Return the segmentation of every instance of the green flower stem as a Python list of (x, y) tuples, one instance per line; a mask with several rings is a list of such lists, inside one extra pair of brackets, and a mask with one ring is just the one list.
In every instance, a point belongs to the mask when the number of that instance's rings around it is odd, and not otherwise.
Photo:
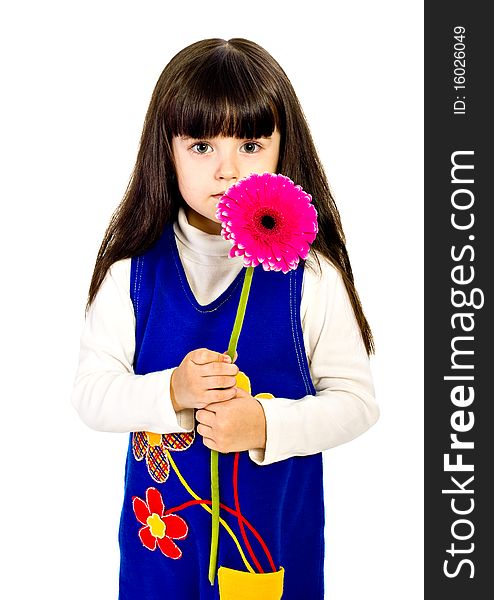
[(254, 267), (247, 267), (245, 270), (244, 280), (238, 307), (234, 324), (227, 352), (233, 363), (239, 338), (243, 323), (254, 270)]
[(218, 451), (211, 450), (210, 468), (211, 470), (211, 495), (212, 525), (209, 568), (209, 580), (212, 586), (215, 580), (217, 561), (218, 542), (219, 530), (219, 511), (220, 507), (219, 496), (218, 454)]
[[(209, 582), (214, 586), (217, 564), (218, 543), (219, 529), (219, 512), (220, 508), (219, 489), (218, 456), (218, 452), (211, 449), (211, 493), (212, 525), (210, 555), (209, 572)], [(239, 338), (243, 323), (252, 280), (254, 267), (247, 267), (245, 270), (244, 280), (233, 328), (228, 347), (227, 353), (233, 362), (235, 355)]]

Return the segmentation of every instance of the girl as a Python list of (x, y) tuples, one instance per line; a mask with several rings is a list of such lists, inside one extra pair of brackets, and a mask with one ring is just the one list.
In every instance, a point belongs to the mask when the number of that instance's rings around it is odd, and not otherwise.
[[(165, 67), (154, 90), (146, 116), (135, 168), (128, 188), (104, 235), (91, 282), (73, 401), (82, 419), (93, 429), (130, 433), (119, 538), (121, 554), (120, 600), (250, 598), (323, 599), (324, 519), (321, 451), (349, 441), (367, 430), (378, 418), (368, 360), (373, 348), (372, 336), (355, 289), (339, 215), (295, 92), (280, 65), (262, 48), (246, 39), (207, 39), (184, 48)], [(224, 354), (240, 297), (243, 266), (241, 259), (228, 258), (230, 243), (221, 237), (215, 206), (228, 187), (251, 173), (283, 173), (312, 195), (320, 226), (308, 260), (287, 275), (256, 269), (235, 363)], [(219, 575), (211, 586), (208, 577), (211, 526), (210, 449), (219, 451), (221, 518), (218, 559)]]

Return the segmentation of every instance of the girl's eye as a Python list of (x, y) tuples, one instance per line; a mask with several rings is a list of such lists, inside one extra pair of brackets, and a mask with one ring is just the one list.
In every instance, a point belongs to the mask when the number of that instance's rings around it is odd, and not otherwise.
[(258, 143), (254, 142), (250, 141), (252, 142), (247, 142), (242, 146), (245, 152), (250, 154), (258, 152), (261, 148), (261, 147)]
[(205, 142), (198, 142), (192, 146), (192, 149), (196, 152), (200, 154), (204, 154), (208, 153), (209, 149), (211, 148), (210, 145)]

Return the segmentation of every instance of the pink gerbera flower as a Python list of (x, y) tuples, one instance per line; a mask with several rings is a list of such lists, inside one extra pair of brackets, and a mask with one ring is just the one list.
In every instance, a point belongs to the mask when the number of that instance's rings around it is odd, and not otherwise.
[(162, 553), (166, 556), (173, 559), (178, 559), (182, 556), (182, 552), (179, 547), (175, 544), (174, 539), (184, 539), (187, 535), (188, 531), (188, 527), (185, 521), (177, 515), (173, 514), (165, 514), (165, 508), (161, 494), (156, 488), (151, 487), (146, 490), (146, 502), (137, 496), (133, 498), (133, 508), (136, 518), (143, 526), (138, 533), (140, 539), (144, 546), (150, 550), (154, 551), (158, 545)]
[(282, 271), (286, 273), (297, 267), (300, 259), (305, 259), (318, 231), (317, 220), (317, 213), (313, 205), (311, 196), (287, 177), (280, 174), (263, 173), (251, 175), (239, 181), (228, 189), (218, 203), (216, 214), (222, 225), (222, 236), (233, 243), (230, 257), (243, 256), (244, 266), (253, 267), (262, 264), (264, 270)]
[[(285, 273), (297, 268), (300, 260), (307, 258), (311, 244), (314, 240), (318, 231), (317, 220), (317, 213), (313, 205), (311, 196), (286, 176), (279, 174), (264, 173), (251, 175), (239, 181), (228, 189), (219, 201), (216, 212), (216, 218), (222, 223), (221, 235), (233, 244), (229, 253), (230, 257), (242, 256), (246, 269), (235, 320), (227, 352), (233, 362), (244, 317), (252, 279), (255, 266), (262, 264), (264, 270), (281, 271)], [(209, 579), (212, 584), (215, 578), (219, 528), (219, 493), (218, 452), (211, 450), (211, 494), (212, 528), (209, 573)]]

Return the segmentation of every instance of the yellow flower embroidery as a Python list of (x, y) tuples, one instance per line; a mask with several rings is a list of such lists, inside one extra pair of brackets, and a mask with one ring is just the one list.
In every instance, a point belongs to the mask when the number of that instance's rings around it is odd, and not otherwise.
[[(236, 377), (236, 386), (250, 394), (251, 394), (251, 385), (249, 377), (243, 372), (240, 370)], [(268, 399), (275, 398), (272, 394), (265, 392), (254, 395), (255, 398)]]

